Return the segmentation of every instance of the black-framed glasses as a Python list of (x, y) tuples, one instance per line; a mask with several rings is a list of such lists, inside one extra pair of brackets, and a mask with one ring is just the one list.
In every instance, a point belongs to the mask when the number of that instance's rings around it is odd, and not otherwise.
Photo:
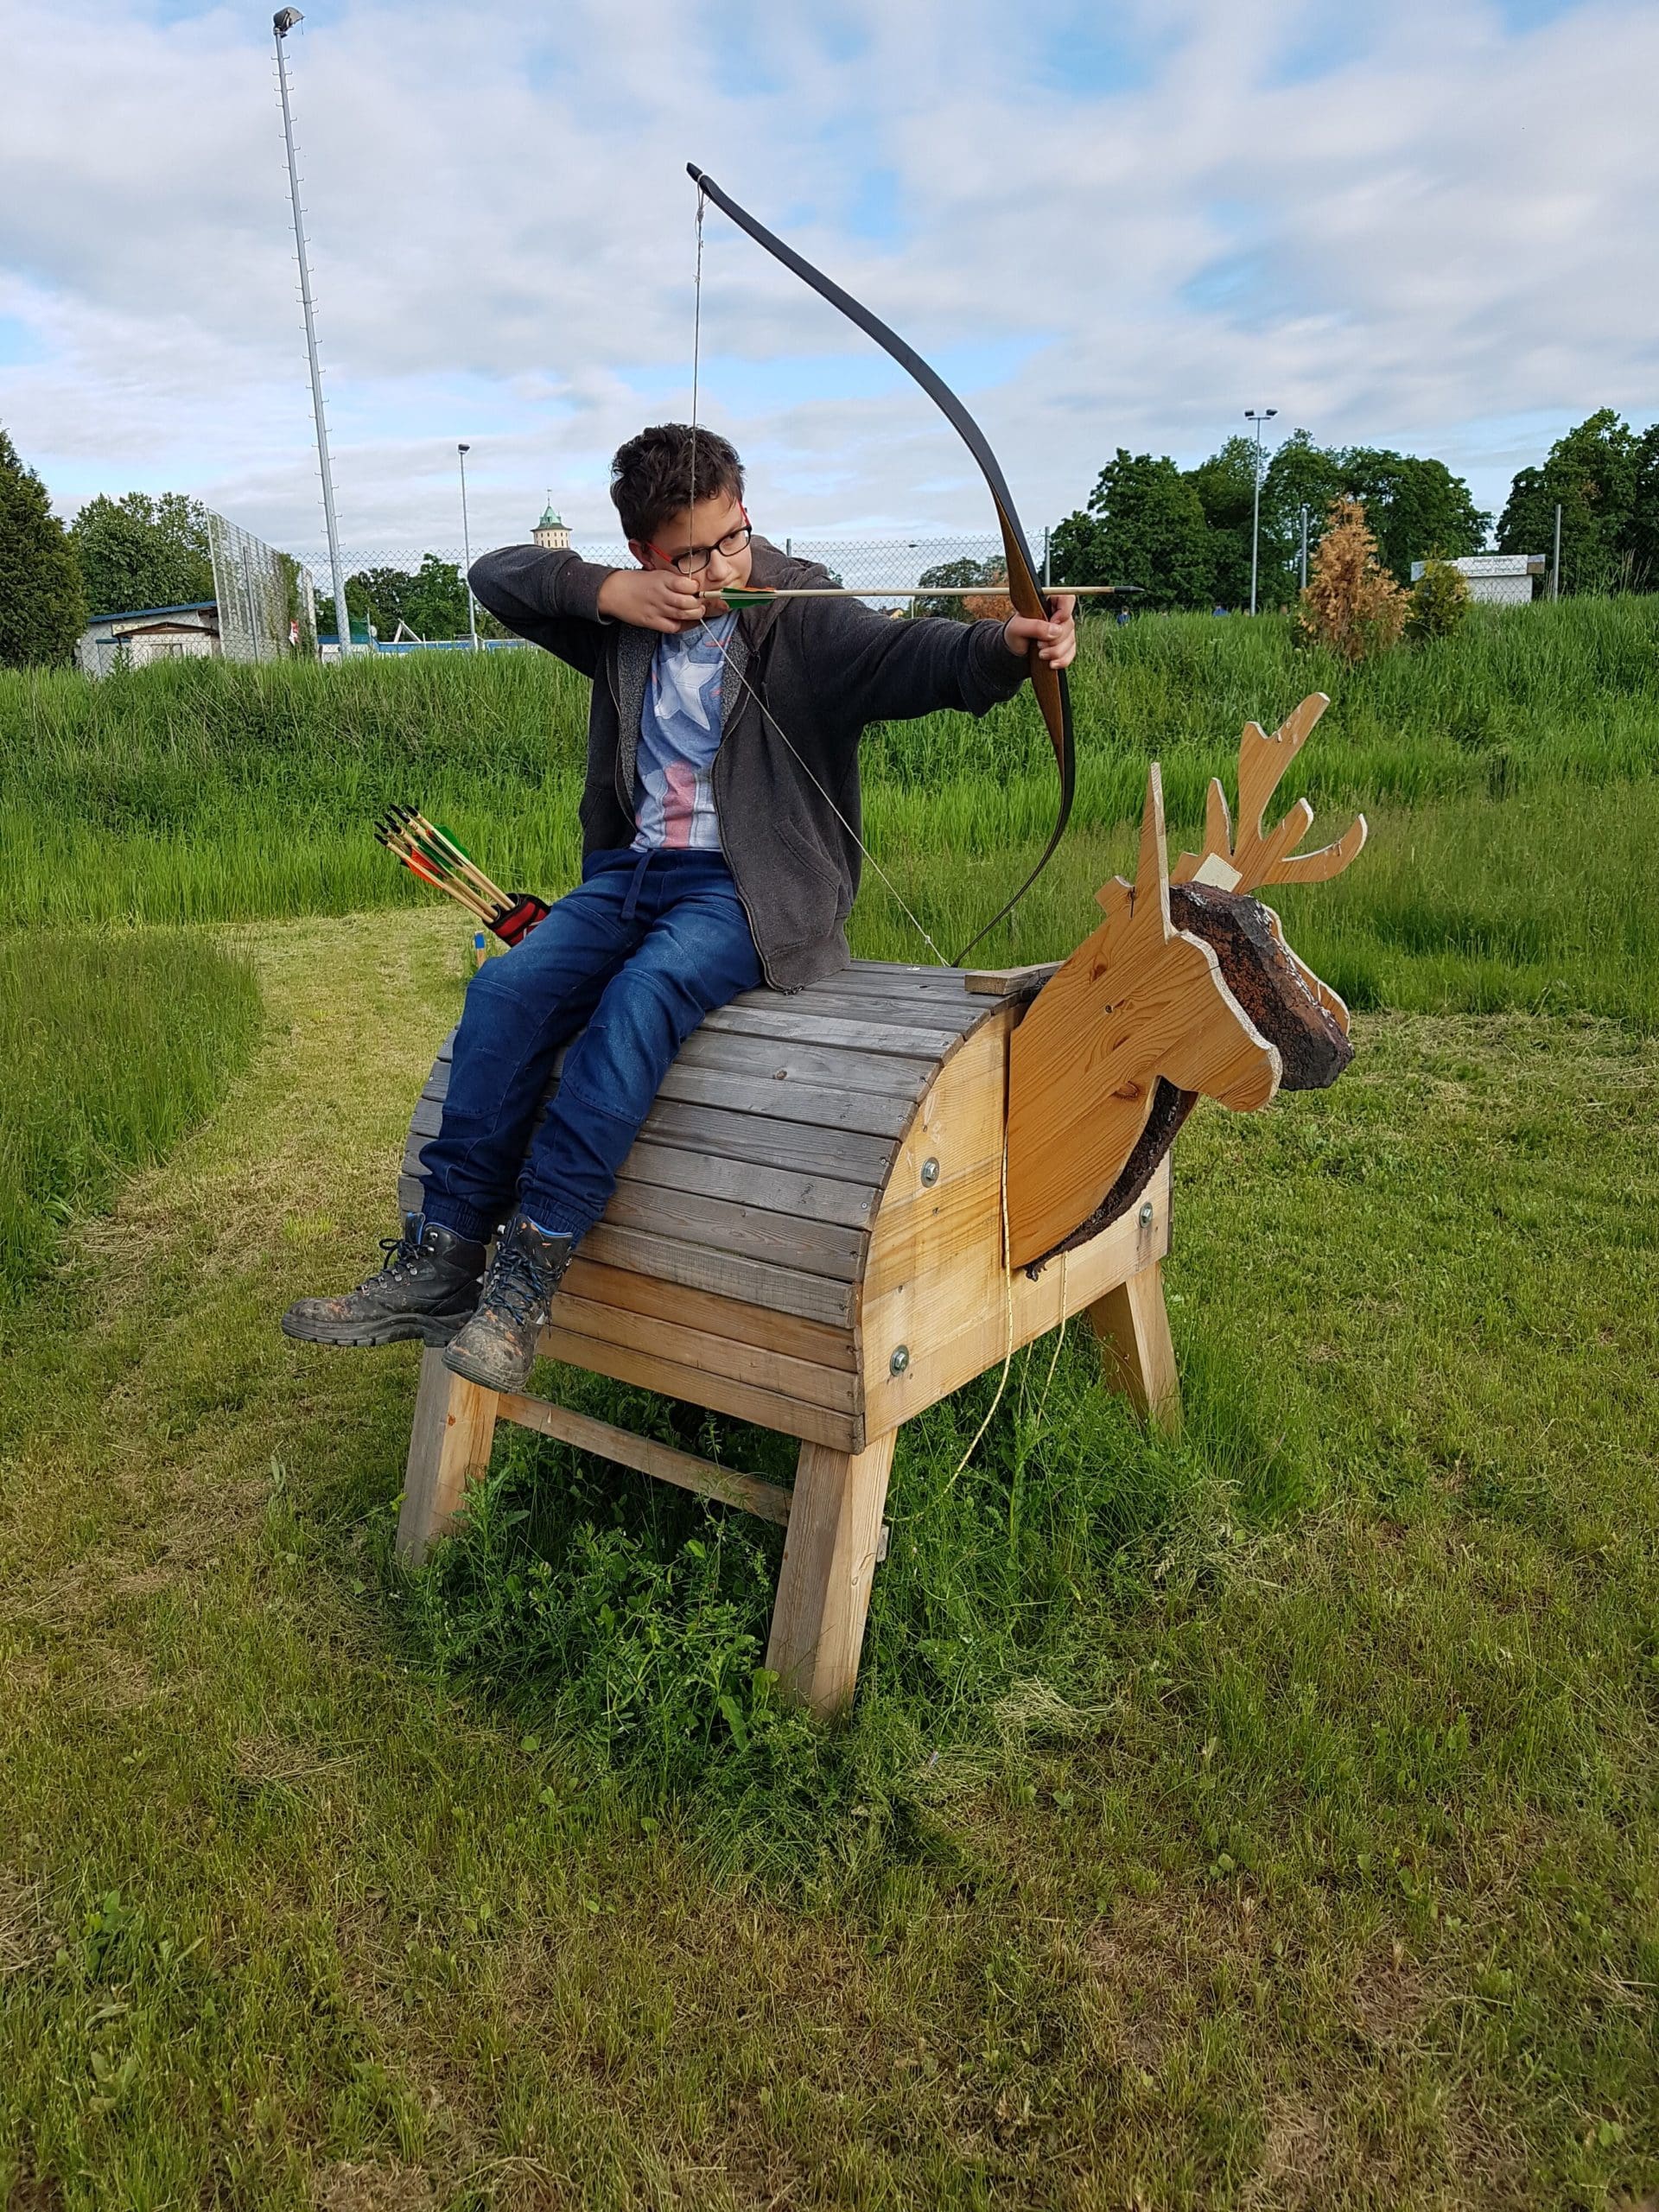
[(733, 559), (750, 543), (753, 530), (744, 511), (745, 518), (741, 525), (723, 537), (712, 548), (689, 547), (677, 554), (669, 554), (652, 542), (647, 541), (651, 550), (682, 575), (690, 576), (706, 570), (715, 551), (724, 559)]

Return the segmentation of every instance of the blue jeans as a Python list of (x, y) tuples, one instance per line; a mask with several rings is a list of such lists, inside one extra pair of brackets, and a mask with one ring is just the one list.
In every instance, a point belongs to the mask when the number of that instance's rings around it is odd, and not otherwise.
[[(517, 1203), (538, 1227), (578, 1238), (599, 1218), (668, 1066), (704, 1014), (760, 982), (760, 959), (730, 873), (720, 853), (682, 849), (601, 851), (586, 861), (583, 879), (517, 947), (479, 968), (468, 986), (440, 1133), (424, 1148), (425, 1217), (468, 1238), (488, 1239)], [(542, 1105), (557, 1051), (573, 1039), (553, 1101)]]

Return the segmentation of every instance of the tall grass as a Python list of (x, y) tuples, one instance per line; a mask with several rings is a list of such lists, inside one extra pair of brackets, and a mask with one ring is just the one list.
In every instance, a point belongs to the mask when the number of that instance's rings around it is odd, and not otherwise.
[(216, 1103), (231, 1072), (245, 1060), (257, 1026), (259, 996), (251, 965), (210, 945), (173, 934), (112, 938), (44, 933), (0, 938), (0, 1312), (19, 1301), (49, 1264), (64, 1224), (77, 1214), (105, 1205), (125, 1172), (159, 1158)]
[[(341, 669), (187, 663), (89, 683), (74, 674), (0, 675), (0, 922), (130, 918), (164, 923), (360, 909), (424, 897), (369, 837), (369, 820), (388, 800), (411, 797), (477, 843), (499, 880), (556, 891), (573, 880), (578, 858), (574, 811), (584, 756), (588, 684), (546, 654), (358, 660)], [(1501, 613), (1482, 609), (1459, 636), (1354, 670), (1297, 645), (1287, 620), (1179, 618), (1087, 626), (1073, 686), (1080, 760), (1077, 827), (1106, 829), (1137, 814), (1147, 759), (1161, 757), (1171, 823), (1197, 823), (1208, 777), (1230, 774), (1244, 719), (1274, 721), (1310, 689), (1326, 690), (1334, 702), (1298, 777), (1317, 804), (1379, 806), (1644, 777), (1659, 766), (1659, 603), (1636, 598)], [(1046, 738), (1028, 693), (982, 721), (944, 714), (872, 730), (864, 752), (868, 838), (887, 865), (924, 855), (993, 859), (1005, 891), (1046, 833), (1054, 799)]]

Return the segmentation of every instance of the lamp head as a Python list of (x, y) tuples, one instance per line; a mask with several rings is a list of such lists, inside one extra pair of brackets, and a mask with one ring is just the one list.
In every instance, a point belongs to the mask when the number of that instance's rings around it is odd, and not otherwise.
[(276, 36), (279, 39), (283, 38), (289, 30), (303, 20), (302, 12), (294, 7), (285, 7), (276, 11), (273, 18), (273, 28)]

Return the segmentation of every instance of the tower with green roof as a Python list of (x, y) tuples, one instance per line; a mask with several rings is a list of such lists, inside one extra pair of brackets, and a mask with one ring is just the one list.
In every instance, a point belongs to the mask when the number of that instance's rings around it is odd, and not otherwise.
[(571, 531), (554, 507), (550, 490), (543, 515), (532, 533), (533, 542), (539, 546), (550, 550), (569, 550), (571, 543)]

